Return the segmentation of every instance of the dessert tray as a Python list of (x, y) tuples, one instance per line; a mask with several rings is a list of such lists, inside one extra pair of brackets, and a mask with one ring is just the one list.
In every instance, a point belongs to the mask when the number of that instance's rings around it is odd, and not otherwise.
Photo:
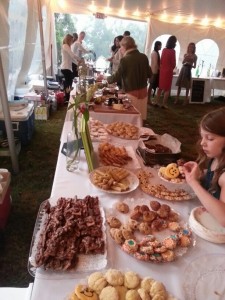
[[(106, 237), (105, 229), (105, 216), (103, 208), (99, 206), (99, 201), (97, 197), (86, 196), (84, 199), (68, 198), (59, 198), (55, 206), (51, 206), (50, 202), (52, 198), (42, 202), (40, 206), (35, 225), (31, 244), (28, 262), (28, 271), (33, 277), (37, 273), (44, 276), (55, 274), (56, 276), (62, 274), (74, 274), (80, 272), (88, 272), (105, 268), (107, 264)], [(97, 241), (99, 245), (98, 249), (94, 247)], [(72, 245), (78, 245), (75, 250)], [(86, 229), (90, 234), (84, 233)], [(88, 210), (88, 215), (84, 211)]]
[(109, 269), (102, 272), (95, 272), (89, 275), (87, 279), (80, 282), (81, 283), (76, 283), (75, 287), (66, 298), (65, 300), (69, 300), (80, 299), (123, 299), (159, 299), (176, 300), (168, 291), (164, 284), (161, 282), (156, 280), (151, 277), (142, 277), (137, 273), (130, 270), (124, 271), (116, 269)]
[(126, 198), (123, 202), (117, 202), (107, 213), (106, 220), (108, 225), (108, 229), (111, 237), (114, 241), (123, 251), (139, 260), (147, 262), (159, 263), (172, 262), (186, 253), (195, 243), (192, 233), (188, 225), (184, 223), (179, 214), (172, 209), (168, 204), (161, 204), (157, 201), (151, 201), (150, 203), (145, 199), (139, 199), (138, 203), (130, 198)]
[(140, 183), (139, 188), (145, 193), (151, 196), (162, 200), (173, 201), (185, 201), (194, 199), (196, 196), (188, 185), (184, 183), (183, 185), (173, 185), (169, 182), (162, 183), (159, 179), (158, 172), (158, 170), (153, 168), (149, 169), (145, 168), (137, 171), (136, 173)]
[(139, 138), (139, 128), (136, 126), (129, 123), (121, 122), (116, 122), (106, 125), (106, 129), (109, 134), (113, 136), (115, 136), (119, 138), (131, 140), (135, 140)]
[(225, 228), (221, 226), (215, 218), (209, 214), (207, 210), (203, 207), (197, 207), (192, 210), (189, 219), (189, 224), (193, 231), (199, 236), (204, 239), (213, 243), (225, 243)]
[(184, 273), (183, 283), (184, 291), (184, 295), (186, 300), (214, 300), (225, 299), (225, 279), (224, 281), (225, 273), (225, 254), (213, 254), (205, 255), (196, 259), (189, 263)]
[(96, 169), (89, 174), (89, 176), (90, 180), (95, 187), (107, 193), (118, 194), (125, 194), (129, 193), (133, 191), (138, 187), (139, 183), (139, 181), (136, 175), (132, 172), (126, 169), (117, 167), (109, 166), (103, 166)]
[(139, 162), (135, 154), (134, 150), (132, 146), (126, 146), (119, 144), (112, 144), (108, 142), (103, 142), (98, 145), (97, 153), (98, 153), (99, 166), (111, 166), (124, 167), (130, 169), (138, 169), (141, 167)]

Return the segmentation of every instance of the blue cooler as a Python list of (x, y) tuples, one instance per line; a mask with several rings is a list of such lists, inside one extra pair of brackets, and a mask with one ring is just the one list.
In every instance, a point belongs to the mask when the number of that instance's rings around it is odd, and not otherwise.
[[(14, 136), (19, 138), (20, 141), (22, 145), (27, 145), (30, 141), (32, 137), (34, 130), (34, 104), (32, 103), (16, 103), (20, 101), (14, 101), (16, 102), (9, 103), (10, 112), (13, 130), (14, 132)], [(3, 112), (0, 112), (0, 129), (6, 137), (6, 132), (4, 118)]]

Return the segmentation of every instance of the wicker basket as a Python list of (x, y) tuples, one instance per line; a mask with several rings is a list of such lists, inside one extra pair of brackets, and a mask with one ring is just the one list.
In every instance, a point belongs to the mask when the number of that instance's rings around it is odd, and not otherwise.
[[(153, 143), (151, 144), (154, 145), (157, 143), (161, 143), (162, 145), (167, 147), (171, 149), (172, 153), (158, 153), (154, 153), (145, 146), (145, 142), (142, 140), (139, 141), (138, 146), (136, 150), (137, 154), (143, 159), (143, 163), (146, 165), (152, 166), (157, 165), (166, 165), (170, 163), (175, 162), (180, 158), (181, 154), (180, 147), (180, 143), (176, 138), (172, 137), (172, 136), (167, 135), (167, 139), (169, 140), (171, 138), (171, 144), (166, 144), (161, 142), (161, 138), (162, 136), (155, 135), (155, 138), (147, 142)], [(175, 150), (174, 144), (180, 149), (176, 149), (176, 153), (173, 153)]]

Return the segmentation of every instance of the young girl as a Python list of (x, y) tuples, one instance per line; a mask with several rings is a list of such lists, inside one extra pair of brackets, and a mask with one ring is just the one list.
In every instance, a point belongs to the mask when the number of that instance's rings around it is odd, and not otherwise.
[(191, 161), (184, 164), (184, 172), (187, 182), (193, 190), (200, 201), (210, 214), (216, 218), (221, 225), (225, 227), (225, 108), (220, 108), (205, 115), (201, 121), (200, 126), (200, 133), (201, 137), (200, 142), (200, 149), (198, 158), (196, 162)]

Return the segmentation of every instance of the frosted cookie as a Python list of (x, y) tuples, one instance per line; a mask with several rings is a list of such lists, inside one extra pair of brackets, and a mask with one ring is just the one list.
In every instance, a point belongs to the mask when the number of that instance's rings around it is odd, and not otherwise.
[(105, 274), (105, 278), (110, 285), (115, 286), (123, 285), (124, 281), (124, 277), (123, 273), (118, 270), (114, 269), (109, 269)]
[(177, 244), (177, 239), (175, 239), (172, 237), (167, 237), (169, 238), (165, 238), (163, 241), (163, 244), (167, 249), (172, 250), (176, 248)]
[(170, 262), (174, 260), (175, 259), (175, 255), (174, 251), (170, 250), (167, 250), (167, 251), (161, 254), (164, 261)]
[(104, 288), (103, 289), (100, 294), (99, 297), (100, 300), (120, 300), (119, 297), (117, 290), (114, 288), (116, 287), (108, 286)]
[(135, 290), (132, 289), (127, 291), (125, 300), (141, 300), (141, 299), (138, 292)]
[(191, 241), (190, 237), (189, 237), (185, 235), (181, 235), (180, 237), (179, 235), (179, 245), (182, 247), (186, 247), (190, 246), (191, 242)]
[(146, 277), (142, 279), (141, 284), (141, 288), (145, 289), (147, 292), (150, 292), (150, 290), (152, 286), (155, 281), (155, 280), (149, 277)]
[(151, 298), (149, 294), (144, 288), (140, 288), (139, 290), (138, 288), (138, 293), (141, 299), (142, 300), (151, 300)]
[(83, 300), (98, 300), (98, 297), (96, 293), (90, 288), (86, 285), (83, 285), (82, 284), (78, 285), (75, 289), (75, 293), (78, 298), (78, 299)]
[(137, 242), (133, 239), (128, 239), (130, 240), (125, 240), (125, 242), (122, 246), (122, 248), (125, 252), (130, 253), (128, 254), (135, 253), (137, 251), (138, 247)]
[(140, 282), (140, 278), (139, 275), (134, 272), (130, 271), (124, 274), (124, 286), (128, 288), (129, 289), (133, 289), (137, 288)]
[(115, 288), (117, 291), (119, 296), (119, 300), (125, 300), (126, 294), (128, 289), (124, 286), (115, 286)]
[(100, 272), (96, 272), (94, 273), (93, 273), (89, 276), (88, 281), (88, 286), (92, 289), (98, 294), (100, 294), (101, 290), (107, 285), (107, 283), (106, 279), (105, 279), (103, 274)]
[(137, 251), (139, 252), (135, 252), (134, 255), (135, 258), (142, 261), (149, 261), (149, 255), (146, 253), (142, 251)]

